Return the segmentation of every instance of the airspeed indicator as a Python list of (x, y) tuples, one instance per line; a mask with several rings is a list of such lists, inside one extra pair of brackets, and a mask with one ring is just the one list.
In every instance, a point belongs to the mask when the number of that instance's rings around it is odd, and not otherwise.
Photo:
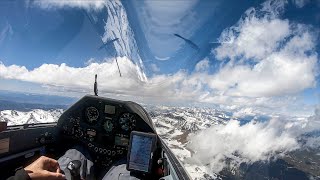
[(90, 107), (86, 109), (86, 115), (88, 119), (88, 122), (93, 123), (95, 120), (96, 122), (99, 116), (99, 112), (98, 109), (97, 109), (94, 107)]

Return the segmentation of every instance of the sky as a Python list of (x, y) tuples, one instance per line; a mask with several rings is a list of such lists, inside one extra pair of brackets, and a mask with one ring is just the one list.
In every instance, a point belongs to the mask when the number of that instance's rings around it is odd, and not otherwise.
[[(92, 94), (94, 75), (98, 73), (99, 95), (147, 103), (208, 106), (217, 105), (225, 109), (249, 108), (253, 111), (299, 115), (311, 115), (319, 102), (319, 55), (320, 0), (308, 0), (246, 1), (239, 3), (232, 1), (150, 1), (146, 0), (132, 1), (52, 1), (0, 1), (0, 90), (5, 90), (79, 97), (85, 94)], [(194, 48), (190, 42), (194, 43), (199, 48)], [(122, 73), (119, 77), (118, 65)], [(179, 34), (181, 38), (173, 34)]]
[[(79, 98), (86, 94), (93, 94), (94, 75), (98, 74), (98, 83), (99, 95), (111, 98), (129, 100), (145, 104), (157, 104), (175, 106), (194, 106), (219, 108), (234, 115), (225, 125), (217, 125), (195, 134), (188, 136), (188, 148), (195, 153), (186, 159), (188, 172), (195, 171), (193, 165), (197, 165), (197, 169), (203, 165), (206, 172), (218, 172), (227, 165), (225, 160), (233, 159), (233, 165), (239, 165), (243, 162), (250, 163), (286, 153), (301, 148), (319, 148), (320, 136), (306, 138), (305, 144), (301, 144), (301, 139), (305, 134), (319, 132), (320, 126), (319, 92), (320, 88), (319, 65), (320, 39), (320, 0), (250, 0), (241, 1), (221, 0), (217, 1), (205, 0), (163, 0), (110, 1), (104, 0), (93, 1), (35, 0), (0, 0), (0, 90), (74, 97)], [(254, 118), (245, 124), (237, 120), (249, 116)], [(268, 117), (266, 121), (254, 119), (257, 114), (261, 117)]]

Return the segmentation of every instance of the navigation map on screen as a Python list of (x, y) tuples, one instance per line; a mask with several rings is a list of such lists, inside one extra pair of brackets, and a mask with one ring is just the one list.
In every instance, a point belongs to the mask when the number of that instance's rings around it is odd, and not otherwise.
[(153, 142), (153, 138), (152, 137), (136, 135), (133, 135), (132, 138), (131, 150), (130, 154), (129, 169), (146, 172), (150, 171), (149, 170), (149, 165), (151, 158), (151, 154)]

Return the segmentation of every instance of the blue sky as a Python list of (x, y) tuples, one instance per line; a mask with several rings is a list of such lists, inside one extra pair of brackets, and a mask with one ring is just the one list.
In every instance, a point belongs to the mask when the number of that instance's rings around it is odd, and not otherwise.
[[(78, 97), (92, 91), (92, 80), (96, 72), (99, 76), (101, 93), (107, 96), (121, 96), (121, 98), (139, 100), (144, 102), (159, 103), (185, 102), (222, 104), (226, 106), (242, 106), (248, 104), (264, 107), (276, 108), (286, 106), (314, 105), (319, 103), (319, 85), (318, 66), (320, 14), (320, 1), (297, 0), (293, 1), (244, 1), (240, 3), (229, 1), (141, 1), (6, 1), (0, 3), (0, 72), (0, 89), (19, 91), (29, 91)], [(196, 43), (200, 50), (195, 50), (185, 41), (173, 35), (176, 33)], [(102, 44), (116, 38), (120, 39), (101, 50), (97, 50)], [(115, 60), (118, 61), (123, 77), (119, 77)]]

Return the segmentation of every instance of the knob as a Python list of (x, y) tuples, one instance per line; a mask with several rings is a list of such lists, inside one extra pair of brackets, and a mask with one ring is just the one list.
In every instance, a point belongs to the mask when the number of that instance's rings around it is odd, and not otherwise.
[(81, 180), (80, 173), (81, 161), (77, 160), (72, 160), (74, 161), (69, 162), (67, 166), (67, 168), (70, 172), (71, 176), (71, 180)]
[(41, 144), (45, 144), (46, 142), (46, 141), (45, 137), (41, 137), (39, 141)]

